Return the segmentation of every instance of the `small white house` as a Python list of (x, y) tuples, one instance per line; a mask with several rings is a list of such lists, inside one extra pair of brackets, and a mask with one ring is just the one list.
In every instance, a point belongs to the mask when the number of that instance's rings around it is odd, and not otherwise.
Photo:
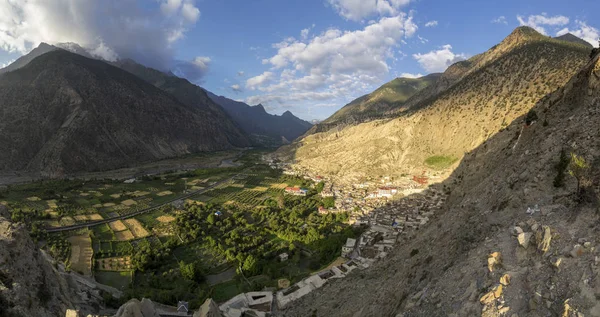
[(284, 262), (288, 260), (289, 256), (287, 253), (283, 253), (279, 255), (278, 256), (281, 262)]

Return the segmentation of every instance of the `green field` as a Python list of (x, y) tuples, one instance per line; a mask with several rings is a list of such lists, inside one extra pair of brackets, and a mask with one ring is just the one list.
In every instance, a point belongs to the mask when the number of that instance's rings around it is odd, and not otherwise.
[(458, 159), (451, 156), (435, 155), (437, 156), (433, 156), (429, 157), (425, 160), (425, 164), (433, 168), (438, 169), (444, 169), (449, 167), (457, 161)]
[(131, 272), (124, 272), (102, 271), (96, 271), (94, 275), (97, 282), (113, 287), (120, 290), (125, 290), (131, 283), (133, 277)]

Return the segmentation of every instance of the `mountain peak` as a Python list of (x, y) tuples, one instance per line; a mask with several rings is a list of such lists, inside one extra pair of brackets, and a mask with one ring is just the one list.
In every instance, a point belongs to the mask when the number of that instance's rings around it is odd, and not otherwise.
[(582, 39), (570, 33), (567, 33), (560, 36), (555, 37), (555, 39), (563, 41), (570, 42), (583, 45), (589, 48), (593, 48), (593, 45)]
[(280, 116), (285, 117), (294, 117), (295, 119), (295, 115), (291, 112), (288, 110), (286, 111)]
[(256, 110), (261, 110), (261, 111), (266, 113), (266, 111), (263, 105), (261, 104), (257, 104), (259, 105), (255, 105), (254, 108), (258, 109)]

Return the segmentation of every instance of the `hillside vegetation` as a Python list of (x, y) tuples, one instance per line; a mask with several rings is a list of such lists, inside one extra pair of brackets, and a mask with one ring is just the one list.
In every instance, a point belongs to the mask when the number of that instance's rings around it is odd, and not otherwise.
[(340, 126), (308, 135), (291, 146), (280, 149), (278, 153), (282, 158), (294, 161), (297, 168), (312, 170), (320, 174), (348, 177), (354, 177), (416, 173), (427, 167), (424, 160), (432, 156), (447, 156), (461, 159), (465, 153), (477, 147), (490, 137), (530, 110), (538, 100), (562, 86), (589, 60), (589, 49), (585, 46), (546, 37), (529, 28), (518, 28), (499, 44), (487, 52), (451, 66), (438, 81), (424, 89), (403, 104), (402, 111), (391, 115), (394, 119), (384, 119), (353, 125)]
[[(304, 297), (284, 314), (289, 317), (315, 314), (319, 316), (490, 316), (599, 316), (600, 308), (597, 300), (600, 293), (598, 251), (598, 208), (600, 173), (597, 162), (600, 158), (599, 134), (600, 62), (597, 56), (562, 87), (532, 107), (540, 119), (524, 127), (525, 114), (519, 117), (504, 129), (467, 154), (453, 174), (443, 184), (450, 194), (442, 210), (426, 228), (407, 233), (390, 255), (368, 270), (334, 282)], [(562, 184), (556, 184), (555, 179), (566, 170), (571, 171)], [(572, 153), (571, 164), (563, 164), (565, 153)]]

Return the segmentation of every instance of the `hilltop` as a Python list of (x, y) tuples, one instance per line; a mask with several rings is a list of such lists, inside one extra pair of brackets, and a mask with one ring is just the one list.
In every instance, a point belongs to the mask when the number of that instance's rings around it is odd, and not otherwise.
[[(383, 175), (398, 176), (405, 174), (421, 173), (425, 169), (437, 173), (441, 173), (463, 157), (464, 153), (474, 149), (517, 118), (528, 112), (540, 98), (564, 85), (571, 76), (589, 60), (589, 50), (586, 46), (558, 40), (541, 35), (531, 28), (519, 27), (500, 43), (486, 52), (450, 66), (437, 81), (416, 93), (386, 118), (358, 124), (350, 124), (329, 129), (312, 129), (313, 133), (278, 151), (278, 156), (287, 161), (293, 161), (296, 168), (309, 170), (322, 175), (347, 178), (375, 177)], [(434, 158), (441, 158), (448, 163), (441, 166), (426, 164)]]
[(38, 173), (44, 176), (57, 177), (76, 172), (106, 170), (203, 151), (214, 151), (249, 146), (248, 140), (220, 108), (209, 100), (204, 108), (188, 105), (128, 72), (98, 60), (88, 58), (62, 50), (54, 50), (32, 59), (27, 65), (0, 76), (0, 147), (11, 150), (0, 153), (0, 171), (25, 171)]
[(441, 75), (436, 73), (418, 78), (397, 78), (383, 85), (373, 92), (367, 95), (358, 98), (346, 105), (331, 116), (322, 123), (331, 123), (365, 119), (371, 117), (376, 117), (399, 106), (419, 91), (425, 88), (438, 80)]
[[(597, 57), (588, 63), (560, 88), (538, 101), (532, 109), (540, 118), (527, 124), (527, 115), (520, 116), (505, 128), (468, 153), (450, 177), (441, 185), (450, 195), (431, 224), (417, 231), (408, 231), (389, 256), (370, 269), (333, 282), (299, 300), (296, 305), (285, 312), (287, 316), (368, 316), (597, 316), (600, 312), (597, 297), (600, 293), (598, 251), (598, 207), (600, 171), (596, 163), (600, 159), (598, 126), (600, 122), (598, 103), (600, 96), (600, 62)], [(578, 195), (576, 178), (566, 175), (563, 185), (555, 181), (569, 166), (560, 167), (561, 151), (582, 156), (591, 166), (584, 173), (585, 185)]]

